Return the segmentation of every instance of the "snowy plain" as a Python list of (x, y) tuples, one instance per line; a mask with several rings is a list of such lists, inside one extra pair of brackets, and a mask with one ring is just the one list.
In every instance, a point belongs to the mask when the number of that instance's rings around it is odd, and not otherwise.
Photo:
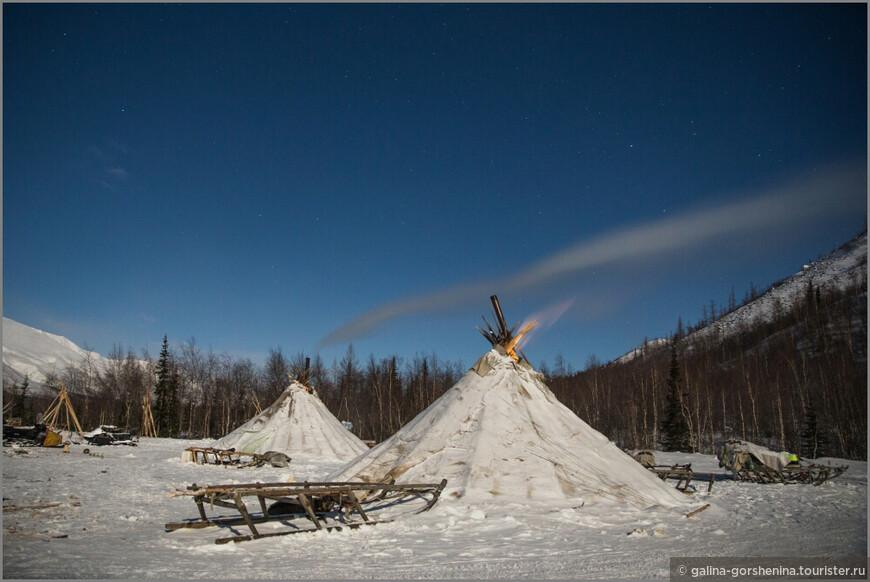
[(3, 511), (3, 577), (9, 579), (132, 579), (155, 578), (190, 579), (494, 579), (668, 579), (671, 556), (798, 556), (851, 557), (867, 555), (867, 462), (824, 459), (819, 461), (849, 464), (847, 473), (822, 485), (762, 485), (730, 481), (713, 455), (657, 453), (657, 464), (691, 463), (694, 470), (721, 473), (710, 494), (701, 483), (694, 497), (712, 506), (688, 519), (680, 512), (666, 509), (641, 510), (617, 503), (535, 502), (506, 498), (498, 502), (475, 503), (442, 497), (428, 513), (401, 515), (394, 522), (339, 532), (318, 532), (218, 545), (213, 540), (231, 533), (213, 528), (167, 532), (163, 524), (197, 517), (192, 498), (166, 496), (193, 483), (205, 484), (321, 480), (343, 462), (296, 458), (285, 468), (244, 469), (184, 463), (181, 454), (188, 446), (209, 446), (214, 442), (142, 438), (138, 446), (94, 446), (72, 445), (69, 451), (36, 447), (3, 447), (3, 506), (57, 505), (43, 508)]

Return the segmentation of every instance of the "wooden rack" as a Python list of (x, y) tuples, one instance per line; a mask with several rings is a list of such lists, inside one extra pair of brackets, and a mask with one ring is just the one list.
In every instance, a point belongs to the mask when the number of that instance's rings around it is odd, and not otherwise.
[(253, 456), (244, 453), (240, 453), (232, 450), (212, 448), (208, 447), (190, 447), (185, 450), (192, 453), (194, 462), (200, 464), (231, 465), (240, 464), (242, 456)]
[[(245, 525), (250, 529), (251, 535), (237, 535), (216, 539), (215, 543), (220, 544), (320, 530), (340, 530), (344, 527), (354, 529), (364, 525), (371, 525), (391, 520), (372, 520), (364, 510), (363, 504), (394, 498), (402, 498), (410, 496), (431, 496), (424, 507), (415, 513), (427, 511), (435, 504), (447, 482), (444, 478), (439, 484), (386, 484), (350, 482), (259, 483), (218, 485), (202, 487), (194, 484), (187, 487), (187, 491), (179, 491), (173, 495), (193, 496), (199, 512), (199, 519), (165, 524), (166, 529), (170, 531), (185, 528), (203, 528), (213, 526), (232, 526)], [(302, 515), (314, 523), (314, 528), (296, 528), (265, 533), (260, 533), (255, 525), (276, 520), (285, 520), (292, 515)], [(205, 504), (237, 510), (238, 516), (208, 518), (205, 508)], [(337, 515), (341, 519), (341, 510), (345, 509), (344, 522), (327, 524), (326, 515), (335, 512), (337, 507)], [(245, 497), (256, 497), (260, 512), (252, 513), (244, 502)], [(358, 513), (362, 521), (348, 522), (351, 511)], [(285, 510), (274, 510), (277, 503), (281, 503)], [(271, 507), (267, 507), (267, 500), (277, 502)], [(364, 493), (362, 501), (357, 493)]]
[(840, 475), (847, 470), (849, 466), (835, 466), (810, 464), (801, 466), (787, 466), (778, 470), (762, 465), (756, 465), (752, 467), (745, 466), (738, 470), (734, 471), (733, 476), (735, 480), (764, 484), (779, 483), (785, 484), (790, 483), (803, 483), (817, 486)]
[[(279, 452), (268, 452), (263, 454), (239, 452), (232, 449), (223, 449), (204, 447), (189, 447), (185, 451), (191, 453), (192, 461), (199, 464), (208, 464), (226, 466), (233, 466), (240, 468), (258, 467), (268, 463), (274, 466), (285, 466), (290, 462), (291, 458)], [(280, 459), (282, 464), (275, 464), (276, 455)]]
[(682, 492), (689, 493), (688, 489), (692, 480), (704, 481), (708, 482), (707, 493), (711, 492), (716, 477), (716, 473), (702, 473), (693, 471), (690, 464), (675, 464), (670, 466), (664, 465), (655, 465), (649, 469), (654, 472), (664, 481), (670, 479), (677, 480), (676, 488)]

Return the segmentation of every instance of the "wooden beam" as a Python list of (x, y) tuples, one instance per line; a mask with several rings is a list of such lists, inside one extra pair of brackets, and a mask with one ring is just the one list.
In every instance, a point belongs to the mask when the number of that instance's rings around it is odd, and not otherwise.
[(241, 498), (241, 495), (238, 491), (234, 496), (235, 505), (237, 509), (242, 516), (246, 524), (249, 528), (254, 536), (258, 536), (259, 534), (251, 518), (248, 513), (245, 505)]
[(360, 515), (364, 521), (368, 522), (369, 519), (359, 502), (353, 491), (348, 491), (347, 494), (348, 497), (351, 501), (354, 507)]
[(315, 514), (310, 500), (307, 494), (303, 493), (299, 493), (297, 497), (300, 503), (305, 510), (307, 515), (311, 521), (313, 521), (317, 528), (318, 529), (322, 529), (323, 526)]
[[(232, 542), (236, 543), (246, 541), (271, 537), (275, 537), (317, 531), (318, 529), (297, 529), (266, 533), (253, 536), (234, 536), (216, 539), (215, 543), (220, 545)], [(375, 525), (379, 523), (387, 523), (394, 520), (378, 520), (380, 521), (357, 522), (338, 525), (333, 525), (322, 527), (322, 531), (343, 531), (344, 528), (353, 529), (357, 529), (365, 525)]]

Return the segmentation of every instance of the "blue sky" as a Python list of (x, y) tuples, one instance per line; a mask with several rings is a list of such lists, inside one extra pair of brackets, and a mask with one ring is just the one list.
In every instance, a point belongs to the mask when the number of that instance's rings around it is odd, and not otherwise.
[[(157, 355), (162, 336), (260, 362), (270, 349), (339, 359), (351, 341), (359, 357), (432, 354), (469, 365), (489, 346), (475, 329), (496, 292), (510, 324), (555, 305), (570, 307), (524, 347), (532, 363), (553, 362), (558, 353), (579, 370), (592, 355), (606, 361), (700, 316), (704, 307), (788, 276), (865, 228), (867, 212), (867, 4), (103, 4), (8, 4), (3, 5), (3, 315), (107, 354), (115, 345)], [(540, 275), (555, 262), (572, 265)]]

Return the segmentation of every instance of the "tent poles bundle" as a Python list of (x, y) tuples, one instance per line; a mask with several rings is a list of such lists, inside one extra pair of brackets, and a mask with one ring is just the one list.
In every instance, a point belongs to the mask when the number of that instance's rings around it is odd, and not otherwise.
[[(66, 432), (72, 432), (71, 426), (75, 427), (78, 435), (84, 438), (82, 429), (76, 416), (67, 392), (65, 386), (61, 382), (61, 389), (57, 396), (50, 405), (44, 414), (45, 424), (48, 427), (54, 429), (62, 407), (64, 408), (66, 418), (65, 425)], [(71, 418), (74, 424), (70, 424)]]
[(287, 374), (291, 381), (296, 381), (300, 384), (305, 387), (308, 392), (312, 394), (312, 389), (309, 385), (311, 373), (310, 364), (310, 357), (306, 357), (304, 368), (300, 369), (293, 365), (293, 373), (288, 372)]
[(150, 395), (150, 385), (143, 399), (143, 405), (142, 436), (149, 437), (157, 437), (157, 432), (152, 413)]
[(492, 346), (501, 345), (510, 356), (516, 361), (523, 359), (529, 362), (525, 355), (519, 347), (519, 342), (524, 335), (537, 325), (537, 321), (531, 321), (522, 328), (515, 337), (514, 332), (520, 324), (515, 324), (512, 328), (508, 328), (496, 294), (490, 297), (492, 304), (491, 309), (495, 323), (495, 330), (487, 320), (485, 316), (482, 317), (487, 327), (486, 331), (480, 327), (477, 327), (478, 331), (490, 342)]

